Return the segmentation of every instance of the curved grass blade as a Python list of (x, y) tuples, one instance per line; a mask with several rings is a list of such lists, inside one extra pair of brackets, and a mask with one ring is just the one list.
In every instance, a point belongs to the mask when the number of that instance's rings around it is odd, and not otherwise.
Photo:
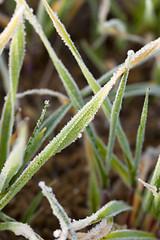
[(134, 54), (133, 50), (128, 52), (128, 57), (126, 60), (126, 69), (127, 69), (123, 76), (118, 89), (112, 109), (110, 121), (110, 126), (109, 135), (107, 152), (106, 161), (106, 171), (108, 176), (111, 164), (111, 160), (113, 151), (114, 143), (116, 135), (117, 125), (120, 111), (122, 103), (122, 101), (124, 93), (127, 80), (129, 71), (130, 63)]
[(107, 234), (108, 235), (104, 237), (101, 239), (118, 240), (129, 240), (127, 239), (132, 240), (156, 240), (156, 239), (153, 234), (141, 231), (131, 230), (116, 230), (118, 231), (111, 232)]
[(27, 134), (27, 127), (25, 122), (23, 122), (19, 128), (18, 133), (18, 137), (12, 150), (10, 153), (0, 174), (0, 192), (2, 193), (8, 187), (9, 183), (12, 178), (17, 172), (21, 166), (22, 164), (24, 152), (26, 142)]
[(104, 219), (109, 219), (115, 216), (124, 211), (127, 211), (133, 209), (124, 202), (122, 201), (111, 201), (105, 205), (95, 213), (94, 213), (90, 216), (84, 219), (78, 221), (74, 221), (72, 224), (72, 228), (73, 227), (75, 231), (79, 230), (85, 227), (100, 221)]
[(4, 230), (8, 230), (14, 232), (15, 234), (15, 235), (19, 236), (23, 236), (28, 239), (31, 240), (42, 240), (42, 238), (35, 233), (29, 225), (18, 222), (15, 222), (11, 221), (13, 222), (8, 222), (0, 223), (0, 231)]
[(77, 236), (72, 227), (71, 221), (70, 220), (66, 213), (62, 207), (58, 202), (54, 194), (53, 193), (51, 188), (46, 186), (44, 183), (45, 182), (40, 182), (39, 185), (41, 187), (43, 195), (47, 198), (49, 202), (52, 209), (53, 213), (59, 220), (62, 231), (60, 239), (64, 240), (67, 239), (68, 232), (70, 234), (73, 240), (78, 240)]
[(0, 70), (3, 82), (3, 84), (6, 94), (9, 90), (9, 76), (7, 66), (5, 59), (3, 55), (1, 55), (0, 58)]
[(142, 149), (144, 138), (146, 124), (148, 108), (149, 89), (147, 89), (147, 91), (143, 107), (141, 117), (140, 124), (138, 128), (136, 144), (135, 155), (135, 169), (134, 184), (136, 185), (138, 173), (140, 157), (141, 155)]
[(100, 107), (105, 98), (108, 94), (111, 89), (116, 82), (117, 78), (115, 74), (111, 79), (91, 100), (73, 117), (55, 138), (45, 147), (43, 151), (40, 152), (28, 166), (24, 171), (22, 174), (16, 181), (6, 192), (6, 193), (1, 195), (0, 198), (0, 211), (11, 199), (29, 180), (40, 168), (49, 158), (59, 152), (67, 146), (78, 137), (78, 134), (81, 133), (93, 118), (97, 111)]
[(0, 54), (1, 54), (4, 48), (8, 42), (10, 38), (11, 38), (15, 31), (17, 26), (19, 23), (22, 17), (24, 10), (24, 6), (22, 5), (18, 7), (17, 7), (13, 16), (8, 25), (0, 35)]

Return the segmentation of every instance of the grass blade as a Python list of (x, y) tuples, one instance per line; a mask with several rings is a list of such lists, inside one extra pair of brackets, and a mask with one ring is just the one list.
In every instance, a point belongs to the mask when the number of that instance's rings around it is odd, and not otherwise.
[(84, 219), (78, 221), (74, 221), (72, 224), (73, 227), (75, 231), (79, 230), (85, 227), (100, 221), (104, 219), (109, 219), (115, 216), (124, 211), (127, 211), (133, 209), (130, 207), (125, 203), (121, 201), (110, 201), (110, 202), (106, 204), (100, 209), (95, 213), (94, 213), (90, 216)]
[(71, 221), (70, 220), (66, 213), (62, 207), (58, 202), (54, 194), (53, 193), (51, 188), (46, 186), (44, 183), (45, 182), (40, 182), (39, 185), (41, 187), (43, 195), (47, 198), (51, 206), (53, 213), (59, 220), (62, 231), (60, 239), (67, 239), (68, 231), (70, 234), (72, 239), (74, 240), (78, 240), (77, 236), (72, 227)]
[(12, 150), (10, 153), (0, 174), (0, 191), (1, 193), (7, 188), (9, 183), (12, 178), (17, 172), (21, 166), (22, 164), (24, 152), (26, 142), (27, 134), (27, 126), (25, 122), (22, 122), (20, 126), (18, 132), (18, 137)]
[(111, 162), (112, 155), (113, 151), (114, 143), (116, 135), (117, 125), (120, 111), (122, 103), (122, 101), (124, 93), (127, 80), (128, 76), (130, 63), (132, 58), (134, 54), (133, 51), (129, 51), (128, 53), (128, 57), (126, 60), (126, 69), (127, 69), (123, 76), (121, 81), (116, 95), (115, 100), (113, 104), (111, 116), (110, 121), (110, 128), (109, 133), (108, 146), (106, 160), (106, 166), (107, 176), (109, 173)]
[(118, 231), (111, 232), (106, 235), (108, 236), (103, 237), (103, 239), (116, 240), (129, 240), (127, 239), (132, 240), (156, 240), (156, 239), (153, 234), (141, 231), (131, 230), (116, 230)]
[(10, 73), (10, 86), (12, 87), (13, 91), (13, 99), (15, 102), (15, 98), (17, 90), (19, 76), (23, 61), (24, 55), (25, 42), (24, 31), (24, 25), (22, 21), (21, 21), (13, 37), (10, 49), (9, 69)]
[(146, 124), (148, 108), (149, 89), (147, 89), (147, 91), (143, 107), (141, 117), (140, 124), (138, 128), (136, 144), (135, 155), (135, 167), (134, 184), (136, 185), (138, 173), (140, 157), (141, 155), (142, 149), (144, 138)]
[[(0, 165), (0, 171), (2, 168), (7, 158), (9, 151), (10, 138), (11, 138), (12, 131), (14, 119), (13, 120), (14, 110), (15, 95), (16, 93), (19, 75), (23, 59), (24, 51), (24, 35), (23, 24), (21, 21), (12, 39), (11, 45), (10, 48), (9, 61), (10, 87), (10, 91), (8, 94), (8, 96), (4, 106), (2, 114), (0, 138), (0, 160), (1, 158)], [(22, 9), (24, 10), (24, 6)]]
[(2, 169), (7, 158), (8, 157), (9, 149), (11, 135), (13, 124), (13, 118), (14, 114), (13, 109), (13, 101), (12, 94), (10, 91), (5, 102), (4, 107), (2, 113), (1, 123), (0, 138), (0, 170)]
[(18, 7), (17, 7), (13, 16), (8, 25), (0, 35), (0, 54), (1, 54), (4, 48), (14, 33), (16, 28), (22, 17), (24, 10), (24, 6), (22, 5)]

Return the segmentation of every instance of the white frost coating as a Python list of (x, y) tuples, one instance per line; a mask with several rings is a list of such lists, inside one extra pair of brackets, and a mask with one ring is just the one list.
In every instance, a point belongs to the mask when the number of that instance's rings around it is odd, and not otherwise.
[(53, 232), (53, 236), (56, 238), (59, 238), (61, 234), (62, 231), (59, 229), (58, 229)]
[(47, 198), (49, 202), (54, 215), (59, 219), (60, 224), (62, 231), (59, 239), (64, 240), (66, 240), (69, 233), (71, 234), (73, 240), (78, 240), (76, 234), (71, 227), (71, 223), (69, 218), (68, 217), (66, 213), (62, 207), (57, 200), (55, 196), (52, 191), (52, 189), (51, 187), (47, 187), (44, 182), (39, 182), (39, 186), (41, 187), (43, 195)]
[(20, 236), (20, 235), (25, 237), (26, 238), (30, 240), (38, 240), (38, 237), (37, 239), (36, 235), (30, 226), (26, 224), (18, 223), (18, 224), (16, 223), (17, 226), (15, 227), (14, 231), (15, 235)]
[(133, 58), (134, 58), (134, 54), (135, 54), (133, 50), (129, 50), (127, 53), (127, 57), (128, 56), (126, 60), (125, 61), (125, 67), (128, 69), (130, 66), (130, 64)]
[(103, 219), (103, 220), (89, 231), (86, 233), (77, 233), (78, 238), (82, 240), (97, 240), (107, 235), (107, 233), (111, 230), (113, 223), (105, 219)]
[(5, 46), (14, 33), (17, 27), (18, 23), (19, 23), (24, 11), (24, 5), (20, 5), (22, 6), (17, 7), (14, 14), (9, 23), (7, 26), (0, 35), (0, 54), (1, 54)]
[(16, 94), (17, 99), (18, 98), (22, 98), (28, 95), (35, 95), (33, 94), (42, 95), (47, 95), (55, 97), (58, 97), (59, 99), (63, 99), (67, 101), (68, 101), (68, 98), (63, 94), (59, 92), (48, 89), (42, 88), (40, 89), (34, 89), (28, 90), (24, 92)]
[(140, 178), (138, 179), (139, 181), (140, 182), (153, 193), (154, 196), (158, 196), (158, 194), (157, 187), (149, 184), (145, 182), (141, 179)]

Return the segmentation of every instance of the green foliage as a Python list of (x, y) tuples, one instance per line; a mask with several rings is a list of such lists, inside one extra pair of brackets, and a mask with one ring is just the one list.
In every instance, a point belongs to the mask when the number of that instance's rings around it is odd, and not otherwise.
[[(135, 157), (133, 158), (130, 144), (121, 125), (119, 116), (124, 97), (144, 95), (146, 91), (146, 84), (144, 83), (126, 86), (129, 70), (156, 55), (160, 47), (160, 38), (147, 44), (137, 52), (129, 51), (127, 59), (124, 63), (105, 73), (105, 68), (97, 47), (109, 35), (115, 36), (144, 44), (144, 39), (136, 35), (138, 31), (143, 31), (147, 26), (151, 30), (158, 16), (155, 10), (158, 4), (151, 1), (143, 1), (138, 5), (142, 18), (137, 14), (133, 4), (128, 2), (128, 8), (133, 19), (139, 19), (136, 26), (138, 30), (132, 28), (133, 34), (127, 31), (127, 16), (115, 1), (103, 0), (98, 17), (93, 15), (92, 39), (95, 43), (93, 47), (83, 42), (83, 48), (103, 75), (97, 81), (87, 67), (70, 36), (56, 14), (49, 5), (54, 2), (44, 0), (39, 3), (38, 20), (25, 0), (16, 0), (16, 9), (8, 25), (0, 35), (0, 55), (11, 38), (9, 54), (9, 70), (7, 74), (3, 58), (0, 59), (0, 70), (4, 67), (3, 76), (5, 89), (7, 93), (1, 117), (0, 138), (0, 210), (2, 210), (31, 178), (50, 158), (64, 149), (77, 139), (82, 137), (82, 133), (85, 132), (85, 148), (89, 162), (90, 175), (89, 186), (89, 204), (92, 215), (81, 220), (71, 220), (57, 200), (51, 189), (42, 182), (39, 184), (42, 190), (33, 201), (24, 215), (21, 223), (0, 212), (0, 230), (11, 230), (17, 235), (21, 235), (29, 239), (41, 239), (26, 222), (30, 222), (41, 212), (37, 208), (42, 198), (42, 194), (47, 197), (54, 214), (59, 219), (61, 229), (54, 232), (55, 237), (63, 240), (70, 239), (138, 239), (156, 239), (151, 233), (134, 230), (114, 230), (114, 217), (122, 212), (128, 211), (132, 212), (133, 208), (122, 201), (110, 201), (100, 208), (102, 199), (101, 190), (109, 190), (109, 173), (112, 168), (131, 192), (135, 192), (134, 198), (138, 192), (142, 200), (142, 205), (137, 218), (142, 220), (142, 211), (152, 213), (153, 217), (159, 220), (160, 216), (160, 177), (159, 172), (160, 160), (159, 158), (150, 184), (140, 180), (143, 185), (148, 188), (145, 197), (138, 189), (137, 182), (146, 124), (149, 94), (147, 90), (137, 134)], [(61, 106), (44, 120), (45, 115), (49, 102), (46, 102), (39, 119), (31, 136), (27, 143), (27, 123), (23, 120), (19, 120), (19, 125), (15, 124), (15, 109), (17, 98), (24, 97), (27, 93), (17, 94), (20, 74), (24, 59), (25, 47), (25, 32), (24, 23), (27, 19), (39, 36), (51, 59), (58, 73), (66, 91), (68, 97), (58, 92), (53, 94), (61, 100)], [(84, 89), (80, 90), (72, 76), (58, 57), (47, 37), (54, 31), (53, 25), (47, 23), (50, 16), (56, 30), (75, 58), (88, 84)], [(108, 146), (100, 139), (91, 122), (101, 106), (110, 125)], [(40, 148), (73, 105), (75, 114), (56, 136), (52, 135), (52, 139), (41, 151)], [(67, 16), (68, 11), (76, 0), (64, 1), (60, 4), (59, 17)], [(114, 145), (117, 136), (124, 156), (124, 163), (114, 153)], [(113, 105), (107, 96), (122, 75), (118, 89), (109, 96), (114, 99)], [(98, 5), (97, 1), (89, 1), (92, 12), (96, 13)], [(159, 96), (159, 87), (153, 87), (150, 83), (152, 95)], [(105, 21), (110, 10), (114, 16), (120, 18)], [(87, 227), (94, 224), (89, 232), (78, 232), (83, 228)], [(14, 128), (17, 134), (16, 140), (12, 144), (12, 134)], [(83, 98), (94, 91), (93, 97), (88, 100)], [(50, 90), (41, 89), (44, 94), (51, 94)], [(46, 35), (41, 27), (48, 25), (45, 30)], [(146, 23), (142, 28), (142, 20)], [(33, 90), (28, 90), (30, 95)], [(159, 72), (156, 71), (156, 79)], [(49, 16), (45, 15), (47, 10)], [(6, 80), (9, 75), (9, 81)], [(39, 91), (35, 89), (34, 93)]]

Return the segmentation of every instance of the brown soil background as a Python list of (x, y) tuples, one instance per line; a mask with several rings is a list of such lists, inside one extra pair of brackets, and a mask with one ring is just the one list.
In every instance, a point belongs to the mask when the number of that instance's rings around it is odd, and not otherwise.
[[(70, 218), (79, 219), (89, 215), (87, 196), (88, 179), (90, 171), (84, 149), (84, 137), (73, 143), (59, 154), (49, 160), (40, 170), (12, 200), (5, 208), (4, 212), (19, 221), (20, 221), (27, 208), (36, 195), (41, 190), (38, 186), (39, 181), (44, 181), (48, 184), (55, 179), (53, 187), (55, 195), (68, 214)], [(49, 61), (48, 56), (45, 50), (41, 45), (37, 36), (33, 33), (32, 39), (35, 40), (27, 45), (27, 49), (20, 81), (19, 92), (29, 89), (36, 88), (47, 88), (65, 93), (64, 89), (55, 69)], [(86, 2), (79, 10), (73, 20), (67, 28), (73, 40), (80, 51), (87, 65), (97, 79), (100, 75), (96, 68), (85, 55), (81, 48), (80, 41), (85, 38), (89, 40), (91, 21), (89, 5)], [(141, 111), (143, 104), (144, 97), (138, 97), (131, 99), (125, 99), (121, 113), (121, 121), (130, 143), (132, 149), (134, 152), (137, 129), (139, 123)], [(160, 105), (158, 99), (150, 97), (149, 111), (143, 151), (144, 151), (150, 146), (156, 147), (159, 145), (160, 133)], [(57, 219), (53, 216), (47, 200), (44, 197), (40, 206), (42, 210), (39, 216), (35, 218), (31, 225), (35, 231), (47, 240), (53, 239), (52, 232), (59, 227)], [(85, 86), (86, 82), (74, 59), (67, 48), (63, 44), (55, 32), (50, 40), (58, 55), (72, 75), (80, 88)], [(31, 133), (35, 125), (42, 108), (44, 100), (48, 97), (30, 96), (21, 100), (18, 105), (22, 110), (22, 117), (29, 117), (29, 128)], [(128, 83), (148, 81), (151, 80), (151, 71), (153, 64), (153, 60), (152, 60), (131, 71), (128, 81)], [(126, 188), (113, 172), (111, 172), (111, 178), (112, 186), (110, 192), (110, 196), (105, 200), (116, 199), (128, 199), (128, 192)], [(106, 46), (105, 60), (118, 63), (124, 62), (127, 50), (123, 53), (118, 53), (114, 45), (114, 39), (110, 38), (105, 42)], [(109, 125), (104, 116), (101, 109), (97, 114), (93, 122), (96, 130), (99, 135), (107, 144)], [(0, 232), (0, 239), (4, 240), (11, 239), (25, 239), (22, 237), (18, 237), (11, 233), (7, 232)], [(50, 102), (49, 112), (55, 109), (60, 105), (57, 99), (49, 97)], [(62, 126), (72, 117), (70, 112), (59, 125), (53, 135), (59, 132)], [(118, 143), (116, 141), (115, 150), (116, 154), (123, 160), (123, 157)], [(5, 95), (1, 80), (0, 90), (1, 94), (1, 104)], [(129, 44), (126, 48), (139, 49), (139, 45)], [(44, 71), (48, 63), (48, 72), (44, 78)], [(125, 219), (119, 223), (124, 224)]]

